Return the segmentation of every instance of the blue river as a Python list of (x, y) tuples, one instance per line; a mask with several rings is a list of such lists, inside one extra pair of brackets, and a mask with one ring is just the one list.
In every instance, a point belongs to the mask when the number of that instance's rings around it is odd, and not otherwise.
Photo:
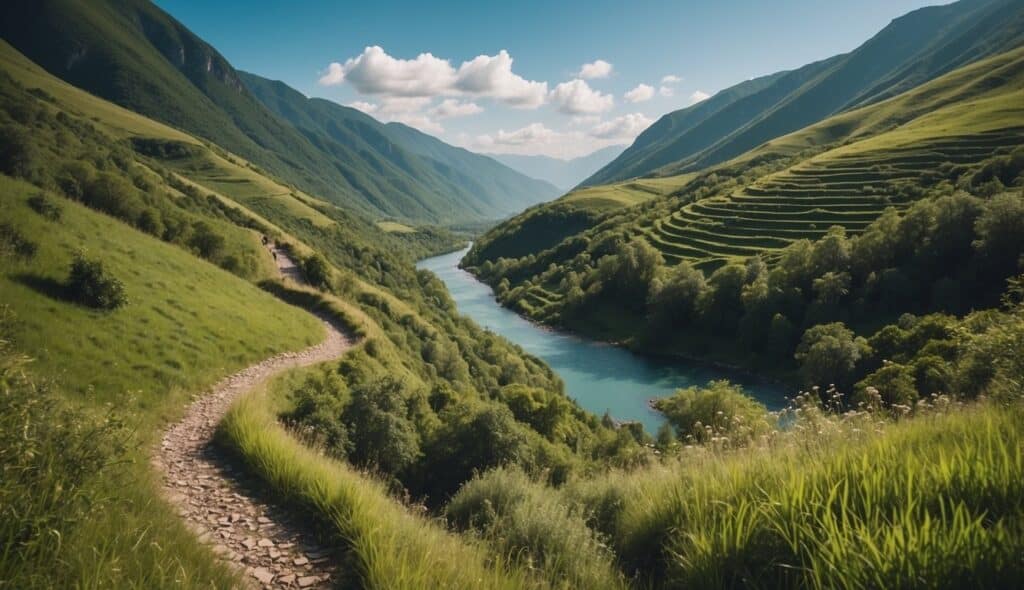
[(498, 304), (490, 288), (457, 266), (468, 249), (419, 261), (417, 267), (433, 272), (445, 283), (460, 312), (473, 319), (480, 325), (519, 345), (526, 351), (544, 360), (564, 381), (567, 394), (588, 410), (598, 415), (608, 412), (616, 420), (641, 422), (649, 433), (654, 433), (664, 419), (649, 407), (649, 399), (668, 395), (678, 388), (707, 384), (710, 380), (726, 379), (742, 385), (747, 392), (773, 410), (783, 407), (786, 390), (777, 384), (756, 380), (750, 376), (692, 361), (646, 357), (616, 346), (590, 341), (535, 324)]

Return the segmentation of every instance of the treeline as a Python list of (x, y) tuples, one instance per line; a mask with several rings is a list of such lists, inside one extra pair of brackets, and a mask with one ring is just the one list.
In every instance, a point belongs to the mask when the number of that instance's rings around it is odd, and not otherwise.
[[(1005, 192), (1004, 184), (1017, 185), (1024, 165), (1024, 149), (989, 161), (960, 184), (968, 189), (1004, 190), (986, 198), (944, 187), (950, 194), (923, 198), (902, 213), (890, 208), (860, 235), (850, 236), (840, 227), (833, 227), (822, 239), (795, 241), (770, 261), (759, 256), (726, 265), (708, 275), (685, 262), (667, 267), (660, 253), (641, 238), (630, 238), (628, 232), (605, 231), (592, 241), (584, 237), (568, 240), (558, 247), (570, 262), (532, 275), (520, 268), (530, 260), (486, 262), (475, 270), (495, 287), (501, 302), (512, 306), (534, 286), (543, 286), (559, 297), (543, 310), (543, 320), (585, 330), (592, 322), (629, 327), (614, 336), (631, 339), (638, 348), (730, 361), (787, 376), (800, 369), (805, 386), (835, 384), (849, 394), (857, 382), (883, 361), (858, 344), (853, 334), (870, 334), (908, 314), (944, 313), (959, 317), (973, 310), (996, 307), (1008, 279), (1020, 272), (1024, 250), (1024, 196), (1018, 188)], [(825, 360), (816, 354), (825, 341), (846, 358)]]

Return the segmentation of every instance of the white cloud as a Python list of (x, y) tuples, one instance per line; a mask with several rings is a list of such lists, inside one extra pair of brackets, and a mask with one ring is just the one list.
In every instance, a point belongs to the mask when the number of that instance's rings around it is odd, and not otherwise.
[(590, 134), (594, 137), (604, 139), (633, 139), (653, 123), (653, 120), (640, 113), (632, 113), (618, 117), (597, 125), (591, 129)]
[(445, 99), (439, 104), (430, 109), (429, 113), (438, 119), (468, 116), (483, 112), (483, 109), (475, 103), (471, 102), (461, 102), (455, 99)]
[(613, 69), (613, 65), (606, 61), (599, 59), (591, 63), (584, 64), (575, 76), (582, 79), (590, 79), (607, 78), (611, 73)]
[(649, 100), (655, 95), (655, 89), (651, 86), (642, 83), (624, 94), (624, 99), (631, 103), (637, 103)]
[(595, 114), (607, 111), (614, 106), (614, 97), (594, 90), (583, 80), (575, 79), (557, 85), (549, 95), (549, 100), (555, 104), (560, 112), (573, 115), (586, 114)]
[(668, 86), (661, 86), (658, 91), (661, 96), (666, 97), (670, 97), (674, 96), (674, 89)]
[(365, 48), (361, 55), (349, 59), (343, 64), (335, 62), (329, 65), (328, 71), (320, 80), (321, 85), (336, 85), (347, 81), (361, 94), (415, 97), (434, 96), (441, 93), (455, 82), (455, 70), (447, 60), (438, 58), (429, 53), (423, 53), (411, 60), (397, 59), (389, 55), (380, 46), (371, 46)]
[(661, 80), (661, 85), (670, 85), (678, 83), (682, 81), (681, 77), (674, 75), (670, 74), (664, 76)]
[(711, 95), (700, 90), (696, 90), (689, 96), (692, 105), (703, 101), (711, 97)]
[(363, 101), (356, 101), (345, 105), (358, 110), (364, 113), (369, 114), (373, 114), (379, 110), (379, 105)]
[(502, 50), (495, 56), (480, 55), (468, 62), (464, 62), (459, 68), (454, 86), (457, 90), (474, 95), (495, 98), (517, 108), (537, 108), (544, 102), (548, 87), (546, 82), (529, 81), (513, 73), (511, 68), (513, 60), (506, 50)]
[(509, 132), (501, 129), (494, 135), (482, 135), (477, 138), (478, 142), (485, 145), (496, 145), (519, 146), (529, 144), (533, 145), (549, 142), (560, 134), (539, 123), (533, 123), (520, 129)]
[(344, 68), (340, 63), (332, 62), (328, 67), (327, 71), (319, 78), (319, 84), (326, 86), (336, 85), (341, 83), (344, 79)]
[(348, 82), (362, 95), (378, 95), (394, 97), (432, 97), (469, 95), (497, 99), (518, 108), (535, 108), (544, 103), (548, 88), (546, 82), (529, 81), (511, 72), (513, 60), (506, 50), (502, 50), (495, 56), (481, 55), (454, 68), (449, 60), (436, 57), (429, 53), (423, 53), (413, 59), (399, 59), (388, 54), (379, 45), (364, 48), (363, 53), (342, 63), (332, 62), (319, 80), (321, 85), (330, 86)]

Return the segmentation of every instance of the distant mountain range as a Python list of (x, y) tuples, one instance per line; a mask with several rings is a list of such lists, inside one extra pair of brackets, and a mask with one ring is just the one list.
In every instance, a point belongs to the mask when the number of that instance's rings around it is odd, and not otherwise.
[(492, 158), (513, 169), (527, 176), (545, 181), (566, 192), (573, 188), (617, 157), (626, 149), (626, 145), (616, 145), (600, 149), (587, 155), (567, 160), (540, 155), (489, 154)]
[(604, 184), (652, 174), (664, 175), (697, 170), (729, 160), (772, 139), (797, 130), (838, 113), (889, 98), (971, 62), (1007, 50), (1024, 42), (1024, 15), (1020, 0), (963, 0), (954, 4), (922, 8), (894, 20), (888, 26), (855, 50), (798, 68), (737, 84), (696, 105), (667, 114), (638, 137), (620, 156), (584, 181), (585, 185)]
[(286, 182), (372, 217), (391, 217), (414, 222), (449, 223), (498, 219), (559, 195), (559, 189), (516, 172), (493, 160), (453, 147), (398, 124), (385, 125), (360, 112), (325, 100), (309, 99), (287, 86), (237, 71), (212, 47), (152, 3), (144, 0), (100, 0), (85, 2), (70, 0), (16, 0), (0, 5), (0, 35), (22, 53), (65, 81), (130, 109), (213, 142), (244, 157)]

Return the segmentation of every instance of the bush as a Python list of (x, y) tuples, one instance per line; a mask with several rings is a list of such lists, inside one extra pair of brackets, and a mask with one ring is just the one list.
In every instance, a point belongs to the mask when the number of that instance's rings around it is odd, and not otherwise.
[(31, 197), (27, 200), (27, 204), (38, 214), (51, 221), (55, 221), (59, 220), (62, 214), (62, 209), (59, 205), (48, 198), (44, 194), (40, 193)]
[(7, 223), (0, 223), (0, 257), (4, 257), (15, 258), (24, 260), (31, 259), (36, 253), (38, 246), (23, 235), (14, 227)]
[(99, 309), (112, 310), (124, 305), (128, 302), (123, 283), (118, 279), (109, 275), (104, 268), (102, 261), (86, 259), (83, 253), (78, 253), (72, 263), (67, 286), (70, 296), (76, 301), (84, 305)]
[(321, 289), (329, 287), (331, 284), (332, 275), (329, 263), (323, 255), (318, 253), (302, 260), (301, 265), (303, 274), (309, 284)]
[(725, 443), (729, 446), (741, 446), (772, 430), (772, 422), (765, 406), (745, 394), (741, 387), (724, 381), (712, 381), (707, 388), (692, 387), (678, 390), (671, 396), (654, 401), (654, 407), (663, 414), (675, 428), (680, 437), (692, 442), (702, 443), (712, 441)]
[(502, 556), (509, 556), (518, 564), (534, 568), (553, 581), (555, 587), (587, 588), (606, 588), (623, 587), (621, 576), (612, 565), (612, 554), (595, 532), (589, 528), (580, 510), (560, 500), (560, 496), (516, 468), (496, 468), (467, 483), (452, 499), (444, 511), (449, 523), (459, 530), (474, 532), (490, 544), (492, 551)]
[(882, 368), (876, 371), (858, 383), (855, 388), (854, 402), (868, 407), (874, 407), (880, 402), (889, 408), (898, 408), (909, 411), (918, 398), (918, 394), (913, 371), (909, 367), (895, 363), (887, 362)]

